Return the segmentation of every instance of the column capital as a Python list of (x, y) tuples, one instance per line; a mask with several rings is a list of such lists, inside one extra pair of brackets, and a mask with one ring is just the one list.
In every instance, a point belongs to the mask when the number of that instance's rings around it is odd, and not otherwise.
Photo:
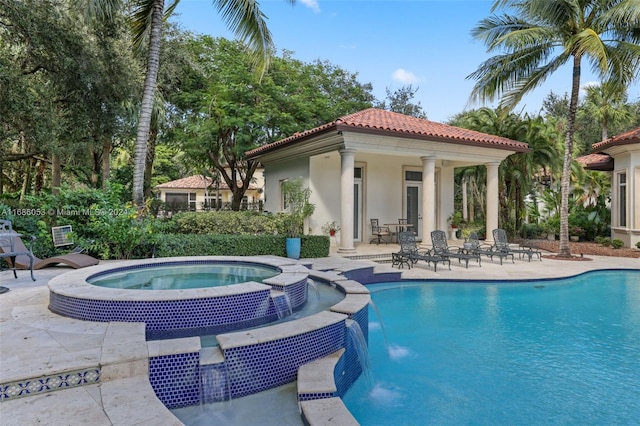
[(345, 155), (354, 154), (358, 151), (357, 150), (353, 148), (343, 148), (345, 149), (340, 149), (339, 152), (341, 155)]
[(436, 156), (430, 155), (428, 156), (421, 156), (420, 159), (421, 159), (423, 163), (431, 161), (432, 162), (436, 162), (434, 161), (438, 158)]

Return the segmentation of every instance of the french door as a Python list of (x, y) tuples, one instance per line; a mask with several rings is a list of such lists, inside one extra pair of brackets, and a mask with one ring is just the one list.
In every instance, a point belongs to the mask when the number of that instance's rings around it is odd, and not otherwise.
[(405, 180), (404, 186), (403, 209), (405, 213), (408, 224), (414, 225), (410, 229), (417, 234), (417, 239), (420, 240), (423, 238), (422, 233), (422, 182)]

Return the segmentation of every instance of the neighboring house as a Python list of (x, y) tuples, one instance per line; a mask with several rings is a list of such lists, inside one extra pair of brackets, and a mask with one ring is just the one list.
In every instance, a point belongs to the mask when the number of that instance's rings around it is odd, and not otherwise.
[[(212, 178), (199, 175), (196, 175), (164, 183), (154, 187), (161, 201), (165, 203), (165, 210), (169, 212), (186, 210), (193, 211), (228, 209), (232, 200), (232, 192), (222, 179), (218, 185)], [(254, 183), (251, 183), (243, 198), (243, 209), (250, 207), (256, 208), (255, 206), (264, 201), (264, 184), (263, 169), (257, 169), (254, 175)]]
[(640, 127), (591, 145), (593, 153), (577, 159), (586, 169), (607, 171), (611, 171), (611, 238), (623, 240), (626, 247), (634, 247), (640, 240)]
[(284, 211), (281, 186), (285, 180), (302, 177), (311, 190), (311, 202), (315, 204), (315, 211), (308, 223), (309, 232), (321, 235), (323, 225), (334, 220), (341, 226), (339, 245), (339, 252), (353, 252), (355, 242), (368, 242), (372, 239), (370, 219), (378, 219), (380, 223), (397, 223), (399, 218), (406, 218), (423, 242), (430, 244), (430, 231), (437, 229), (448, 229), (447, 219), (454, 210), (454, 168), (482, 164), (487, 166), (487, 231), (498, 227), (498, 168), (501, 161), (512, 153), (529, 151), (528, 144), (379, 109), (372, 108), (339, 118), (335, 121), (247, 152), (248, 159), (259, 160), (265, 171), (265, 210)]

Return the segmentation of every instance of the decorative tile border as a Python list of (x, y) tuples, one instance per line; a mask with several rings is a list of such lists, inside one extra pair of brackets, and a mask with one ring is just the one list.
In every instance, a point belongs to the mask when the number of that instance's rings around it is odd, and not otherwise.
[(63, 389), (99, 383), (100, 379), (101, 371), (99, 367), (50, 375), (37, 378), (26, 379), (22, 381), (0, 384), (0, 401), (4, 401), (11, 400), (27, 396), (31, 396), (50, 392)]

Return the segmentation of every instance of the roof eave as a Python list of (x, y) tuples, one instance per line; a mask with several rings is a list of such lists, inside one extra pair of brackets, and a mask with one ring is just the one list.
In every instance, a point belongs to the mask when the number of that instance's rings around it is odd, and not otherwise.
[(375, 135), (399, 137), (406, 138), (429, 141), (433, 141), (459, 145), (473, 146), (475, 147), (499, 149), (517, 152), (526, 153), (531, 151), (527, 144), (521, 143), (512, 145), (479, 141), (459, 138), (449, 138), (412, 132), (404, 131), (381, 129), (366, 127), (343, 125), (337, 125), (337, 131), (343, 131), (354, 132)]

